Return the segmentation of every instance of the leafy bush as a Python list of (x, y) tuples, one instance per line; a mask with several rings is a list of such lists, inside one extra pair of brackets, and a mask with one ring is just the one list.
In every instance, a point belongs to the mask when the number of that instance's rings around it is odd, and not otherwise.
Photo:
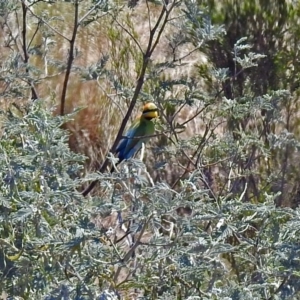
[[(285, 2), (245, 1), (239, 7), (229, 0), (217, 5), (212, 1), (177, 1), (168, 3), (156, 1), (129, 1), (130, 8), (121, 3), (101, 1), (56, 1), (50, 4), (43, 1), (12, 1), (0, 3), (1, 22), (6, 31), (1, 40), (6, 43), (0, 72), (1, 94), (0, 187), (1, 193), (0, 266), (2, 298), (11, 299), (294, 299), (299, 296), (298, 179), (297, 80), (296, 47), (298, 6), (291, 6)], [(154, 100), (160, 110), (160, 119), (156, 121), (157, 136), (150, 144), (151, 151), (142, 150), (139, 157), (119, 166), (115, 173), (107, 172), (108, 166), (116, 160), (109, 152), (113, 152), (138, 103)], [(263, 39), (256, 39), (259, 29), (267, 32)], [(96, 56), (94, 49), (100, 43), (101, 52)], [(294, 62), (286, 70), (283, 65), (290, 60)], [(50, 109), (53, 99), (59, 106)], [(83, 104), (86, 108), (70, 112)], [(275, 67), (266, 72), (265, 65)], [(93, 39), (85, 39), (93, 31)], [(89, 170), (96, 165), (95, 174)]]

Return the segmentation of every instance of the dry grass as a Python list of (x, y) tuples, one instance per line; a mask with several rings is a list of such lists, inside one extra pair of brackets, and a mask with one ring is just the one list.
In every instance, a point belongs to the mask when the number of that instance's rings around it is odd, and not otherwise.
[[(113, 88), (108, 80), (104, 77), (97, 81), (82, 81), (81, 77), (73, 72), (68, 83), (65, 112), (70, 112), (79, 107), (83, 108), (67, 126), (71, 133), (70, 138), (70, 146), (75, 151), (85, 154), (88, 158), (86, 167), (88, 171), (100, 165), (111, 146), (113, 142), (130, 99)], [(124, 29), (125, 28), (132, 33), (142, 49), (146, 48), (149, 37), (148, 11), (144, 1), (138, 1), (138, 5), (133, 10), (127, 8), (119, 14), (116, 21), (109, 14), (85, 27), (79, 27), (75, 45), (77, 55), (73, 63), (73, 67), (86, 67), (97, 62), (104, 55), (110, 55), (106, 68), (114, 73), (120, 83), (132, 90), (135, 86), (141, 62), (141, 53), (138, 47)], [(71, 38), (74, 19), (74, 7), (70, 2), (49, 4), (41, 3), (35, 6), (34, 13), (38, 16), (46, 15), (57, 18), (47, 21), (54, 30), (44, 24), (40, 30), (53, 34), (49, 36), (49, 41), (55, 42), (48, 44), (46, 55), (30, 54), (30, 63), (36, 66), (41, 72), (39, 76), (40, 82), (36, 87), (40, 98), (45, 99), (50, 106), (56, 105), (56, 112), (59, 113), (63, 83), (65, 74), (56, 67), (50, 64), (51, 59), (66, 63), (70, 46), (69, 42), (61, 37), (57, 32), (66, 37)], [(197, 65), (209, 63), (206, 58), (201, 52), (197, 51), (182, 60), (180, 66), (165, 71), (160, 75), (166, 79), (197, 78), (200, 87), (206, 88), (197, 70)], [(152, 56), (153, 63), (163, 62), (167, 60), (173, 55), (168, 37), (178, 29), (170, 23), (166, 28)], [(176, 160), (166, 156), (158, 159), (166, 160), (168, 164), (164, 170), (150, 173), (158, 180), (164, 180), (172, 184), (183, 171), (178, 165)], [(184, 140), (199, 134), (203, 134), (205, 127), (204, 115), (200, 115), (188, 123), (186, 129), (179, 137)], [(7, 23), (16, 35), (15, 51), (22, 54), (21, 27), (16, 28), (16, 18), (12, 15)], [(0, 33), (0, 57), (3, 62), (12, 53), (11, 49), (3, 46), (8, 37), (8, 30), (5, 26)], [(165, 99), (155, 99), (164, 106), (168, 99), (180, 97), (184, 91), (182, 86), (178, 86), (165, 95)], [(196, 108), (187, 106), (177, 115), (176, 122), (181, 123), (190, 118), (195, 112)], [(296, 101), (290, 117), (291, 130), (298, 136), (298, 105)], [(27, 39), (30, 40), (36, 29), (36, 18), (29, 13)], [(160, 7), (150, 3), (150, 20), (152, 27), (159, 14)], [(184, 44), (176, 50), (177, 57), (185, 56), (194, 47), (190, 44)], [(43, 44), (42, 34), (39, 30), (32, 42), (32, 46)], [(89, 2), (80, 3), (79, 19), (87, 11)], [(221, 124), (215, 131), (216, 136), (222, 136), (225, 124)], [(1, 100), (1, 106), (7, 108), (14, 99)], [(146, 162), (151, 166), (155, 164), (155, 157), (148, 155)], [(161, 139), (157, 139), (146, 148), (154, 147), (157, 143), (162, 143)], [(151, 84), (145, 82), (145, 90), (151, 91)], [(133, 119), (140, 108), (139, 104), (132, 115)], [(19, 11), (18, 17), (20, 26), (22, 18)], [(175, 11), (173, 16), (177, 16), (179, 11)], [(278, 125), (277, 132), (282, 129)], [(3, 82), (0, 88), (4, 88)]]
[[(72, 74), (69, 80), (66, 98), (65, 114), (79, 107), (83, 108), (67, 126), (71, 133), (70, 140), (70, 145), (73, 150), (85, 154), (89, 159), (87, 165), (88, 169), (98, 166), (102, 161), (113, 142), (130, 99), (118, 94), (120, 91), (113, 89), (110, 83), (105, 78), (98, 81), (82, 81), (79, 75)], [(139, 49), (125, 30), (121, 28), (120, 24), (134, 35), (143, 50), (147, 47), (149, 36), (148, 12), (145, 2), (141, 1), (133, 10), (128, 8), (119, 14), (115, 23), (112, 17), (108, 15), (85, 27), (79, 27), (75, 46), (77, 55), (73, 63), (73, 67), (86, 67), (96, 63), (104, 55), (109, 55), (109, 59), (106, 67), (117, 76), (119, 82), (130, 88), (134, 88), (141, 61), (141, 53)], [(61, 35), (70, 38), (72, 33), (74, 18), (74, 8), (72, 4), (59, 2), (49, 5), (40, 2), (32, 12), (38, 16), (47, 15), (48, 23), (55, 31), (45, 25), (40, 30), (53, 34), (48, 41), (55, 41), (48, 45), (47, 51), (44, 56), (31, 54), (30, 63), (38, 68), (41, 73), (37, 87), (39, 97), (45, 99), (51, 106), (55, 105), (57, 113), (59, 113), (62, 90), (65, 74), (50, 63), (51, 60), (60, 61), (66, 64), (70, 45)], [(195, 51), (191, 56), (187, 56), (182, 62), (183, 66), (165, 71), (163, 76), (175, 79), (182, 77), (195, 77), (195, 63), (203, 62), (203, 56)], [(168, 24), (152, 57), (154, 63), (167, 61), (171, 54), (168, 37), (176, 28), (170, 24)], [(186, 136), (201, 132), (203, 129), (200, 118), (192, 121), (188, 126)], [(29, 13), (29, 19), (27, 40), (30, 40), (35, 31), (37, 18)], [(150, 3), (150, 21), (153, 26), (160, 12), (161, 7)], [(185, 56), (192, 48), (192, 44), (186, 44), (177, 50), (177, 56)], [(32, 46), (43, 45), (42, 33), (38, 31), (32, 42)], [(184, 121), (193, 111), (190, 107), (182, 110), (178, 118)], [(2, 47), (0, 52), (4, 59), (11, 51)], [(170, 97), (178, 96), (181, 88), (173, 91)], [(88, 9), (81, 6), (79, 19)], [(16, 24), (16, 19), (11, 15), (10, 25)], [(2, 42), (7, 36), (3, 31), (0, 37)], [(17, 39), (19, 46), (22, 42), (21, 36)], [(79, 4), (88, 6), (88, 2)], [(19, 23), (22, 18), (19, 12)], [(179, 12), (174, 12), (174, 17)], [(22, 52), (20, 46), (18, 51)]]
[[(130, 100), (123, 95), (119, 95), (119, 91), (112, 88), (109, 82), (105, 78), (98, 81), (82, 81), (79, 75), (72, 74), (69, 81), (66, 100), (65, 112), (68, 113), (79, 107), (83, 108), (67, 126), (71, 133), (69, 142), (72, 150), (85, 154), (88, 158), (86, 166), (87, 172), (98, 167), (104, 159), (114, 140), (124, 113)], [(141, 54), (137, 46), (123, 29), (112, 21), (112, 16), (107, 16), (79, 30), (76, 42), (76, 50), (78, 54), (74, 62), (74, 66), (81, 67), (86, 67), (97, 62), (103, 55), (109, 54), (107, 68), (115, 74), (120, 82), (128, 87), (133, 88), (135, 85), (140, 66)], [(60, 72), (57, 68), (44, 62), (51, 60), (56, 60), (66, 62), (69, 49), (69, 42), (55, 34), (50, 38), (56, 42), (49, 49), (46, 56), (32, 55), (29, 62), (41, 70), (40, 82), (37, 86), (39, 97), (45, 99), (50, 106), (55, 105), (57, 114), (60, 110), (60, 104), (64, 78), (65, 74)], [(147, 8), (144, 2), (140, 1), (138, 5), (134, 10), (127, 9), (118, 16), (118, 22), (131, 30), (143, 49), (146, 47), (149, 35)], [(49, 21), (63, 36), (70, 37), (72, 33), (74, 10), (72, 5), (67, 2), (51, 4), (51, 7), (41, 2), (35, 12), (38, 16), (45, 11), (51, 16), (65, 19), (65, 21)], [(159, 181), (165, 181), (172, 185), (185, 170), (179, 164), (178, 156), (170, 157), (164, 154), (164, 158), (150, 155), (146, 158), (149, 166), (160, 160), (165, 160), (169, 162), (163, 170), (156, 171), (152, 170), (151, 175)], [(198, 78), (196, 65), (208, 63), (205, 57), (199, 52), (195, 52), (182, 61), (182, 66), (165, 71), (162, 75), (166, 78), (178, 79), (182, 77), (189, 78)], [(163, 62), (169, 59), (172, 54), (167, 36), (177, 29), (169, 24), (166, 29), (152, 57), (154, 63)], [(203, 119), (212, 117), (201, 114), (189, 122), (184, 132), (179, 135), (182, 140), (190, 138), (205, 131), (205, 123)], [(112, 214), (106, 218), (97, 217), (93, 220), (97, 226), (106, 229), (113, 227), (118, 223), (116, 214)], [(181, 123), (194, 116), (196, 108), (185, 106), (176, 118), (176, 122)], [(3, 62), (11, 52), (2, 45), (7, 36), (6, 32), (0, 31), (0, 57)], [(162, 105), (169, 99), (179, 97), (185, 91), (179, 86), (175, 89), (171, 90), (165, 99), (159, 99)], [(177, 56), (184, 56), (193, 49), (192, 44), (186, 44), (177, 50)], [(159, 8), (151, 4), (151, 23), (153, 24), (159, 12)], [(35, 18), (31, 17), (28, 36), (29, 40), (35, 29), (34, 23)], [(224, 124), (220, 124), (214, 131), (217, 136), (222, 136), (224, 129)], [(42, 35), (38, 33), (33, 41), (33, 45), (38, 45), (42, 43)], [(218, 174), (220, 170), (216, 167), (212, 171), (215, 179), (226, 176)], [(121, 229), (116, 231), (114, 238), (118, 239), (125, 234)], [(120, 283), (126, 276), (128, 271), (124, 270), (118, 279)], [(298, 113), (293, 114), (294, 124), (299, 124)], [(151, 233), (147, 232), (142, 241), (147, 242), (151, 237)], [(1, 106), (7, 109), (11, 101), (2, 101)], [(162, 143), (159, 138), (150, 144), (153, 148), (158, 141)], [(205, 89), (203, 81), (199, 77), (199, 85)], [(292, 190), (294, 186), (289, 187), (287, 185), (286, 190)], [(298, 189), (290, 192), (297, 195)], [(125, 244), (125, 251), (129, 251), (129, 247)], [(186, 165), (186, 160), (182, 158), (183, 165)], [(136, 115), (141, 106), (134, 111)], [(43, 30), (49, 30), (46, 25)], [(15, 23), (11, 19), (11, 24)]]

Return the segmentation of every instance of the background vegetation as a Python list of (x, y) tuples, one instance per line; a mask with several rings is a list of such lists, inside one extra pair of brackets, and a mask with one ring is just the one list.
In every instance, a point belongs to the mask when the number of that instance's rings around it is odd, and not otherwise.
[[(1, 108), (0, 179), (0, 296), (5, 299), (299, 299), (299, 294), (299, 137), (299, 39), (300, 5), (299, 1), (265, 0), (131, 1), (41, 1), (10, 0), (0, 2), (0, 65), (0, 102)], [(137, 114), (144, 102), (154, 101), (160, 109), (160, 118), (156, 122), (157, 133), (136, 158), (122, 165), (112, 175), (106, 170), (114, 160), (112, 154), (126, 126)]]

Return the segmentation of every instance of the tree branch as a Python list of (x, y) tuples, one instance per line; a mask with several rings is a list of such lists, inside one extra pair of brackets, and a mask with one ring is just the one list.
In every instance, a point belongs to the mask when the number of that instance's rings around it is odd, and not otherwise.
[(74, 58), (75, 43), (78, 27), (79, 26), (78, 19), (78, 13), (79, 7), (78, 0), (75, 0), (74, 4), (75, 8), (74, 24), (72, 37), (70, 41), (69, 39), (70, 44), (69, 55), (68, 59), (66, 72), (64, 81), (63, 86), (62, 94), (61, 98), (61, 102), (60, 115), (62, 116), (64, 115), (66, 96), (67, 88), (71, 71), (72, 65)]
[(39, 16), (32, 11), (29, 7), (30, 6), (26, 6), (26, 3), (25, 5), (24, 0), (22, 0), (22, 4), (23, 2), (29, 12), (42, 23), (43, 23), (53, 31), (61, 37), (66, 40), (70, 41), (70, 40), (56, 29), (49, 24), (49, 23)]
[[(27, 7), (24, 2), (24, 0), (22, 0), (22, 14), (23, 18), (22, 23), (22, 46), (24, 57), (24, 63), (26, 66), (26, 74), (30, 75), (29, 74), (29, 70), (27, 65), (29, 61), (29, 57), (27, 49), (27, 23), (26, 25), (27, 17)], [(29, 84), (31, 88), (31, 92), (32, 94), (31, 99), (34, 100), (38, 99), (38, 97), (37, 93), (33, 84), (30, 79), (30, 81)]]
[[(143, 56), (143, 61), (141, 71), (137, 81), (136, 87), (130, 104), (126, 114), (122, 122), (118, 133), (113, 145), (110, 150), (111, 153), (114, 153), (121, 138), (124, 130), (131, 114), (136, 104), (139, 95), (143, 86), (144, 80), (145, 75), (149, 60), (153, 52), (159, 41), (159, 39), (165, 26), (168, 21), (167, 16), (164, 20), (162, 26), (154, 43), (153, 44), (154, 37), (159, 26), (166, 12), (168, 16), (174, 6), (172, 5), (171, 10), (167, 11), (164, 5), (156, 23), (152, 30), (150, 31), (150, 35), (146, 51)], [(98, 181), (94, 180), (82, 193), (83, 196), (87, 196), (92, 190), (96, 185)], [(99, 170), (102, 174), (105, 171), (109, 163), (109, 159), (107, 157)]]

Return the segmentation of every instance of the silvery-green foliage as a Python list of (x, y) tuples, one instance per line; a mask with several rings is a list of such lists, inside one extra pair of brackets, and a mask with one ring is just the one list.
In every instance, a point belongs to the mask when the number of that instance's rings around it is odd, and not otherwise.
[[(83, 174), (84, 157), (71, 151), (68, 145), (68, 133), (64, 128), (65, 123), (75, 117), (76, 113), (62, 117), (55, 116), (39, 99), (21, 109), (22, 105), (1, 110), (0, 169), (0, 270), (1, 280), (0, 291), (12, 298), (35, 299), (113, 299), (134, 297), (142, 299), (292, 299), (299, 296), (299, 209), (284, 208), (276, 205), (282, 197), (289, 197), (284, 188), (288, 179), (297, 181), (297, 153), (299, 149), (297, 133), (293, 131), (282, 109), (295, 96), (292, 89), (271, 86), (261, 93), (260, 82), (253, 82), (254, 72), (261, 72), (260, 63), (268, 58), (243, 36), (235, 39), (228, 50), (220, 46), (227, 33), (223, 24), (214, 23), (212, 13), (202, 1), (148, 1), (157, 8), (165, 8), (165, 15), (173, 4), (181, 16), (170, 21), (176, 32), (168, 36), (169, 46), (174, 50), (191, 42), (194, 47), (191, 52), (213, 49), (205, 67), (198, 66), (206, 85), (200, 84), (197, 78), (179, 74), (177, 79), (161, 75), (167, 70), (176, 70), (181, 64), (182, 57), (174, 55), (161, 62), (154, 62), (148, 56), (143, 88), (139, 92), (139, 101), (156, 101), (162, 114), (158, 140), (152, 160), (155, 173), (149, 166), (150, 159), (143, 154), (117, 167), (117, 172)], [(13, 51), (1, 65), (0, 82), (7, 84), (1, 95), (6, 100), (26, 98), (33, 85), (42, 80), (38, 71), (29, 64), (24, 64), (21, 54)], [(118, 77), (119, 73), (111, 68), (110, 53), (103, 53), (96, 63), (86, 66), (69, 65), (71, 71), (87, 81), (97, 80), (99, 85), (105, 80), (118, 97), (115, 103), (133, 98), (136, 90), (133, 81)], [(108, 12), (115, 17), (128, 6), (135, 10), (140, 1), (125, 3), (92, 0), (83, 16), (88, 16), (79, 26), (89, 26)], [(55, 45), (53, 29), (44, 25), (41, 34), (48, 50)], [(203, 131), (182, 137), (186, 127), (191, 121), (203, 122)], [(93, 193), (84, 198), (80, 192), (87, 183), (94, 180), (99, 181)], [(61, 71), (66, 69), (67, 64), (43, 53), (47, 61)], [(220, 66), (213, 59), (215, 53), (229, 55), (228, 60), (233, 64)], [(187, 120), (182, 121), (175, 118), (184, 107), (196, 112)], [(15, 10), (17, 2), (13, 1), (9, 5), (1, 3), (1, 17), (7, 9)], [(165, 181), (164, 172), (166, 167), (170, 167), (175, 180)], [(41, 55), (40, 48), (27, 47), (31, 55)], [(38, 1), (26, 1), (33, 7)], [(54, 21), (44, 14), (44, 21)], [(79, 59), (80, 53), (75, 50), (74, 57)], [(219, 53), (212, 47), (218, 45)], [(129, 39), (137, 35), (133, 32)]]

